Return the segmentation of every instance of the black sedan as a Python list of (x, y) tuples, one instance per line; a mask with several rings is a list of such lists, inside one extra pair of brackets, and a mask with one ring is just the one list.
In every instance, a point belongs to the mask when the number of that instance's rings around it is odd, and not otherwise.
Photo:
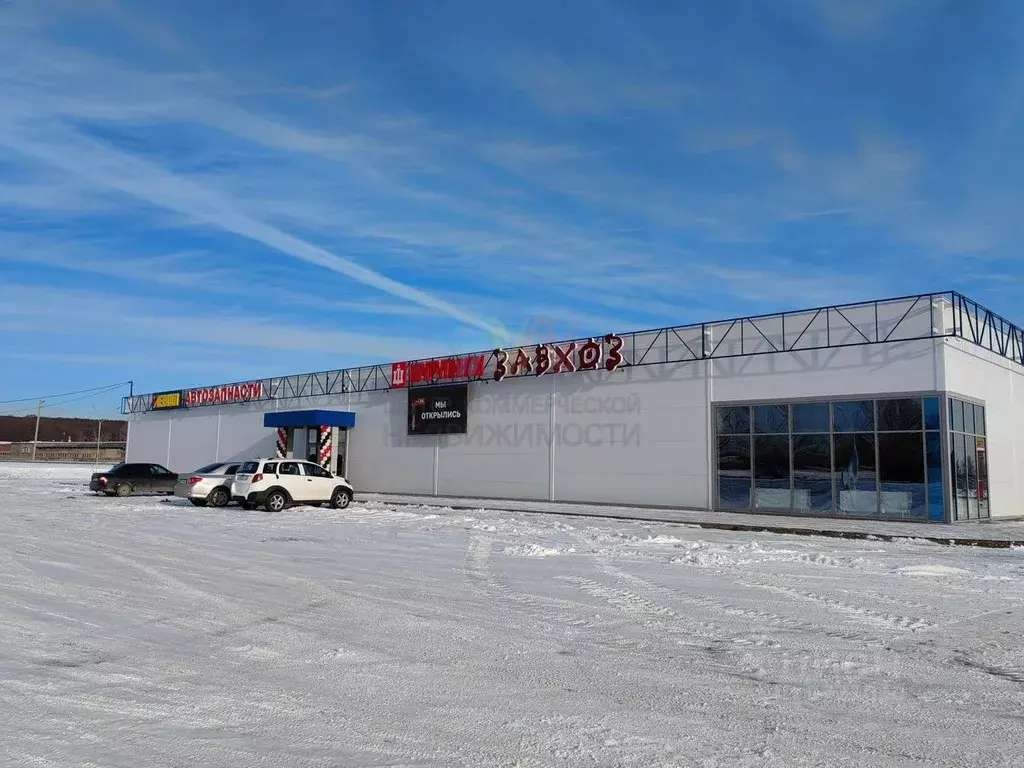
[(92, 474), (88, 489), (97, 493), (102, 493), (108, 496), (128, 496), (138, 493), (160, 493), (173, 494), (178, 475), (158, 464), (148, 463), (123, 463), (115, 466), (106, 472)]

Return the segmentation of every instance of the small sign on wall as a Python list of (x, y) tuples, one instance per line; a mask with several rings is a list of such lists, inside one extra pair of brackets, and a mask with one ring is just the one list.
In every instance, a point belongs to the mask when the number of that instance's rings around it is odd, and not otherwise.
[(465, 434), (467, 429), (468, 384), (409, 388), (408, 393), (408, 435)]
[(173, 391), (153, 394), (151, 406), (153, 410), (170, 409), (176, 409), (182, 407), (183, 396), (181, 391)]

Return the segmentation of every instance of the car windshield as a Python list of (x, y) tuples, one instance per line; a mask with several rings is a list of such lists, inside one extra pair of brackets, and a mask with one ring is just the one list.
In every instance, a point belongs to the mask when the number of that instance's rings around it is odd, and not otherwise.
[(202, 467), (196, 470), (194, 474), (209, 474), (214, 473), (224, 465), (218, 463), (214, 463)]
[(254, 461), (248, 461), (250, 462), (245, 462), (239, 467), (238, 472), (240, 474), (251, 474), (255, 473), (258, 469), (259, 463)]

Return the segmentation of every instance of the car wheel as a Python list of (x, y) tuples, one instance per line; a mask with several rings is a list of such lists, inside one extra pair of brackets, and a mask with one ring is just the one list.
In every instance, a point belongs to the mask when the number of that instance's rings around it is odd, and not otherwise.
[(229, 495), (226, 489), (220, 487), (216, 488), (208, 495), (207, 500), (208, 505), (215, 507), (224, 507), (229, 503), (230, 499)]
[(194, 506), (198, 506), (201, 507), (206, 505), (206, 501), (201, 499), (190, 499), (190, 501)]
[(333, 509), (344, 509), (348, 507), (352, 500), (352, 494), (349, 490), (342, 488), (337, 488), (333, 494), (330, 503)]
[(272, 491), (266, 498), (265, 507), (268, 512), (279, 512), (283, 510), (287, 503), (287, 499), (284, 493), (280, 491)]
[(123, 483), (118, 485), (115, 492), (118, 497), (126, 497), (130, 496), (133, 492), (133, 487), (128, 483)]

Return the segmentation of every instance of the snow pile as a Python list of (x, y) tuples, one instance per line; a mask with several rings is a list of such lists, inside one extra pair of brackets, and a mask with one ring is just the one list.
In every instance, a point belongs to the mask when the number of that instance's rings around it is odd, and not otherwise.
[(515, 557), (549, 557), (567, 554), (575, 553), (575, 548), (546, 547), (535, 544), (529, 544), (527, 545), (504, 547), (502, 550), (504, 554)]
[(899, 568), (898, 571), (901, 575), (917, 577), (938, 577), (961, 576), (970, 576), (971, 572), (962, 568), (955, 567), (939, 564), (922, 564)]

